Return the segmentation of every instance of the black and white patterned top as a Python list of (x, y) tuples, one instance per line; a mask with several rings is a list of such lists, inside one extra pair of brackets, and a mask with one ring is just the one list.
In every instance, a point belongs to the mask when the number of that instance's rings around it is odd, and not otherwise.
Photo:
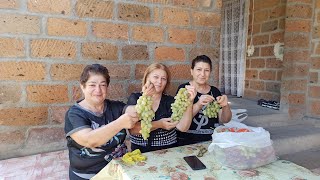
[[(162, 128), (151, 131), (150, 136), (148, 140), (144, 140), (141, 135), (130, 135), (130, 139), (131, 143), (147, 148), (147, 146), (158, 147), (161, 149), (160, 147), (174, 144), (177, 142), (177, 138), (176, 129), (169, 130), (161, 129)], [(172, 112), (171, 108), (171, 104), (174, 102), (174, 98), (171, 96), (163, 94), (161, 98), (159, 106), (155, 113), (155, 118), (151, 121), (157, 121), (163, 118), (167, 118), (171, 117)], [(128, 99), (127, 105), (134, 105), (138, 102), (137, 101), (142, 94), (140, 93), (132, 93)], [(139, 149), (142, 151), (144, 150)]]

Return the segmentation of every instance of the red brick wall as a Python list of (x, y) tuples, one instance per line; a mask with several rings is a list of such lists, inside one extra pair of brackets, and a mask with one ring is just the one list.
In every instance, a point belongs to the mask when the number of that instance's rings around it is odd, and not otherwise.
[(0, 131), (0, 159), (66, 148), (63, 129), (64, 123), (64, 114), (70, 105), (82, 96), (78, 84), (79, 76), (84, 66), (93, 63), (101, 63), (110, 69), (111, 79), (109, 98), (124, 100), (133, 91), (139, 90), (143, 71), (151, 62), (162, 62), (169, 66), (173, 76), (173, 82), (169, 92), (175, 92), (178, 85), (190, 78), (189, 68), (190, 62), (197, 54), (208, 54), (214, 61), (214, 74), (212, 83), (217, 86), (220, 31), (220, 11), (222, 0), (159, 0), (119, 1), (87, 0), (61, 0), (57, 1), (45, 0), (31, 0), (25, 1), (12, 0), (0, 2)]
[[(248, 45), (250, 42), (250, 35), (253, 30), (253, 42), (255, 49), (253, 56), (247, 57), (246, 62), (245, 90), (244, 97), (247, 98), (256, 100), (262, 98), (268, 100), (273, 100), (280, 101), (280, 93), (282, 70), (282, 61), (276, 59), (273, 53), (273, 48), (275, 43), (279, 42), (284, 43), (284, 26), (286, 5), (286, 1), (276, 0), (255, 0), (254, 9), (252, 11), (253, 5), (252, 0), (251, 0), (248, 31)], [(253, 24), (253, 29), (252, 28), (252, 17), (254, 17)]]

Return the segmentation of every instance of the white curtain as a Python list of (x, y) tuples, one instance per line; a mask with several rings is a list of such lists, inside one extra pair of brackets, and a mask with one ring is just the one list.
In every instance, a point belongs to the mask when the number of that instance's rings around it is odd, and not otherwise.
[(225, 94), (234, 95), (241, 97), (243, 96), (244, 87), (245, 65), (246, 40), (247, 36), (248, 18), (247, 10), (249, 1), (243, 0), (225, 0), (221, 2), (223, 2), (221, 14), (221, 42), (220, 53), (219, 84), (221, 92)]

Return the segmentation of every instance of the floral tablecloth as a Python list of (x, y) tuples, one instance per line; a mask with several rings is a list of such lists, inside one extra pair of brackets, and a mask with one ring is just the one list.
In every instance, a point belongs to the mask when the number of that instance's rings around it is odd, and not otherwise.
[(168, 149), (145, 153), (143, 154), (148, 158), (146, 162), (142, 162), (132, 166), (125, 165), (120, 159), (114, 159), (103, 169), (95, 176), (91, 180), (162, 180), (170, 179), (179, 180), (209, 180), (260, 179), (272, 180), (276, 179), (281, 180), (320, 180), (320, 176), (312, 173), (312, 172), (305, 168), (288, 161), (282, 160), (278, 160), (270, 164), (255, 169), (243, 170), (236, 170), (220, 165), (215, 159), (213, 154), (208, 152), (204, 154), (204, 156), (199, 158), (206, 166), (207, 168), (203, 170), (198, 170), (196, 171), (192, 170), (184, 160), (183, 157), (193, 155), (197, 155), (201, 146), (208, 147), (209, 143), (208, 142), (184, 146)]

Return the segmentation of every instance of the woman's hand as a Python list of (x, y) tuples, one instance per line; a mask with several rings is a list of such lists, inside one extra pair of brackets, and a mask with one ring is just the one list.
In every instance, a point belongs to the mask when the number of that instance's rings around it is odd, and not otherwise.
[(215, 99), (217, 99), (217, 103), (222, 107), (224, 107), (228, 105), (228, 99), (226, 95), (221, 95), (223, 96), (219, 96)]
[(155, 93), (155, 89), (153, 84), (149, 81), (146, 82), (146, 83), (142, 88), (143, 95), (151, 96)]
[(166, 130), (170, 130), (176, 127), (176, 126), (179, 122), (180, 121), (174, 122), (173, 123), (171, 118), (163, 118), (159, 120), (161, 123), (161, 128)]
[(120, 116), (118, 119), (120, 122), (123, 128), (128, 129), (130, 129), (134, 127), (135, 123), (139, 121), (138, 114), (133, 112), (129, 112), (127, 113), (126, 113)]
[(194, 98), (195, 98), (197, 93), (195, 87), (190, 85), (186, 85), (185, 87), (189, 94), (189, 100), (193, 103)]
[(201, 95), (197, 103), (200, 103), (202, 106), (206, 105), (215, 100), (213, 96), (207, 95)]

